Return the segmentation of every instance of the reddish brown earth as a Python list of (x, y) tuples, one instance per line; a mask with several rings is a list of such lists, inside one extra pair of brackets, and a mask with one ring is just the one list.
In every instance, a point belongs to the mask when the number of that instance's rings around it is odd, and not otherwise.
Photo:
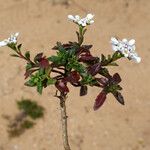
[[(69, 119), (68, 117), (70, 143), (73, 150), (150, 150), (150, 144), (150, 78), (149, 80), (150, 71), (150, 0), (75, 0), (70, 2), (69, 6), (59, 4), (59, 0), (56, 5), (52, 5), (51, 0), (0, 0), (0, 39), (2, 40), (14, 32), (19, 31), (20, 35), (19, 42), (24, 44), (24, 50), (30, 50), (33, 55), (42, 50), (45, 54), (51, 54), (51, 49), (56, 41), (66, 42), (69, 40), (76, 40), (75, 34), (76, 26), (67, 20), (67, 14), (74, 14), (85, 15), (87, 11), (95, 14), (95, 23), (88, 28), (85, 43), (89, 43), (94, 45), (93, 52), (96, 55), (112, 53), (109, 42), (111, 36), (117, 36), (121, 38), (135, 38), (137, 50), (142, 59), (141, 64), (136, 64), (125, 59), (119, 62), (120, 66), (113, 69), (112, 72), (120, 72), (123, 80), (121, 84), (123, 87), (123, 94), (127, 105), (122, 106), (110, 95), (102, 108), (96, 112), (92, 109), (95, 97), (99, 93), (99, 89), (94, 88), (90, 88), (87, 96), (83, 97), (79, 97), (79, 89), (72, 88), (67, 103)], [(0, 150), (63, 150), (61, 135), (61, 131), (59, 105), (59, 101), (52, 96), (56, 93), (54, 87), (47, 88), (44, 92), (42, 96), (38, 95), (35, 89), (29, 88), (24, 86), (24, 68), (25, 62), (16, 59), (9, 56), (10, 51), (6, 46), (0, 49), (0, 110)], [(19, 137), (8, 139), (7, 126), (8, 122), (1, 116), (6, 115), (14, 116), (18, 111), (16, 105), (16, 101), (22, 97), (36, 99), (46, 110), (45, 117), (39, 120), (34, 128), (27, 131)]]

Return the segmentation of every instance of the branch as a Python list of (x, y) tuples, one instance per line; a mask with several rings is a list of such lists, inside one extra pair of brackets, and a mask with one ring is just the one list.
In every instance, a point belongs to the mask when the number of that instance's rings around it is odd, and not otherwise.
[(65, 74), (60, 71), (52, 69), (51, 71), (56, 73), (60, 73), (59, 74), (63, 75)]
[(61, 116), (62, 130), (62, 134), (64, 149), (67, 150), (71, 150), (69, 144), (68, 138), (67, 123), (67, 117), (68, 119), (66, 112), (66, 107), (65, 102), (67, 98), (67, 95), (63, 93), (60, 93), (60, 96), (57, 95), (57, 91), (55, 96), (60, 99), (60, 104)]

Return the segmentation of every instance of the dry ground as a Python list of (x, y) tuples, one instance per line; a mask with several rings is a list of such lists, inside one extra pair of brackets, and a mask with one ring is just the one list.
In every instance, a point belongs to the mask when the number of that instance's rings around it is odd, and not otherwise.
[[(53, 5), (50, 0), (0, 0), (0, 40), (4, 39), (11, 33), (18, 31), (20, 32), (19, 42), (23, 42), (24, 49), (31, 50), (32, 55), (43, 50), (45, 54), (51, 54), (51, 49), (57, 40), (59, 41), (66, 42), (69, 40), (76, 40), (75, 33), (76, 27), (73, 23), (68, 22), (66, 18), (68, 14), (76, 14), (85, 15), (87, 11), (95, 14), (95, 22), (88, 30), (85, 43), (89, 43), (94, 44), (93, 52), (96, 56), (103, 52), (104, 54), (112, 53), (109, 41), (111, 36), (118, 36), (121, 38), (136, 38), (137, 51), (142, 58), (141, 64), (136, 64), (125, 59), (119, 62), (121, 66), (114, 68), (113, 72), (119, 71), (123, 80), (122, 85), (124, 88), (123, 92), (126, 102), (126, 106), (120, 106), (110, 94), (107, 101), (99, 111), (94, 112), (92, 108), (94, 100), (99, 91), (98, 89), (89, 89), (88, 96), (82, 98), (78, 96), (79, 90), (75, 90), (71, 87), (71, 93), (67, 102), (69, 119), (68, 118), (70, 142), (73, 150), (150, 150), (150, 96), (150, 78), (149, 80), (150, 71), (150, 0), (78, 0), (70, 1), (69, 6), (57, 4)], [(35, 89), (31, 89), (23, 85), (24, 81), (24, 63), (16, 59), (9, 56), (10, 50), (5, 47), (0, 49), (0, 72), (1, 76), (0, 81), (0, 150), (63, 150), (62, 144), (60, 120), (59, 103), (53, 96), (55, 91), (52, 87), (45, 90), (42, 96), (38, 96)], [(29, 130), (17, 138), (9, 139), (7, 132), (7, 122), (1, 115), (13, 115), (17, 114), (16, 101), (22, 97), (35, 99), (46, 109), (46, 113), (44, 119), (39, 120), (37, 124), (34, 128)]]

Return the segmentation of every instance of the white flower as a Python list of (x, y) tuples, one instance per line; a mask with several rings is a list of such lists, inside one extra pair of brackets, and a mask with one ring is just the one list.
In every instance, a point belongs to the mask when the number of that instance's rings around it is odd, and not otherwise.
[(18, 32), (14, 34), (13, 34), (7, 39), (4, 40), (0, 42), (0, 47), (5, 46), (12, 43), (17, 43), (17, 38), (19, 34)]
[(94, 23), (94, 19), (93, 21), (94, 15), (90, 14), (87, 14), (86, 18), (86, 22), (87, 24), (91, 24)]
[(83, 19), (80, 19), (77, 23), (82, 26), (85, 27), (87, 25), (87, 21), (86, 18), (81, 18)]
[(74, 16), (72, 15), (68, 15), (68, 19), (79, 25), (83, 26), (84, 27), (87, 25), (89, 25), (93, 23), (94, 23), (93, 17), (95, 16), (91, 14), (86, 14), (88, 15), (84, 18), (80, 18), (80, 16), (78, 15)]
[(137, 63), (141, 62), (141, 59), (138, 55), (135, 50), (135, 41), (136, 40), (132, 39), (128, 41), (127, 39), (119, 40), (117, 38), (113, 37), (111, 39), (112, 48), (114, 51), (118, 51), (122, 53), (124, 56), (125, 57), (131, 59), (129, 60), (133, 60)]

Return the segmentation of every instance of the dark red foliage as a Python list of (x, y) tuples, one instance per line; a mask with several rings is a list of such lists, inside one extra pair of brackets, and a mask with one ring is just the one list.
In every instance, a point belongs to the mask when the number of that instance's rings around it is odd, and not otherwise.
[(108, 78), (104, 78), (102, 77), (100, 78), (96, 78), (96, 79), (99, 83), (101, 87), (105, 87), (108, 83)]
[(49, 62), (46, 58), (42, 58), (39, 60), (39, 64), (41, 68), (47, 68), (49, 66)]
[(63, 48), (66, 50), (70, 50), (73, 46), (71, 43), (69, 44), (63, 44)]
[(36, 64), (39, 63), (39, 67), (42, 68), (47, 68), (49, 65), (49, 61), (45, 58), (47, 57), (43, 56), (43, 53), (40, 53), (36, 55), (34, 59), (34, 61)]
[(82, 47), (81, 48), (87, 51), (88, 49), (89, 51), (92, 47), (92, 45), (82, 45)]
[(97, 110), (102, 106), (106, 99), (106, 95), (108, 94), (103, 91), (101, 91), (97, 97), (95, 101), (93, 109), (96, 111)]
[(113, 82), (117, 84), (121, 82), (121, 78), (119, 74), (117, 73), (115, 73), (112, 78), (113, 81), (115, 81)]
[(124, 104), (124, 99), (121, 93), (117, 91), (118, 92), (114, 92), (113, 94), (116, 99), (120, 104), (124, 105), (125, 103)]
[(67, 81), (73, 83), (77, 83), (80, 79), (80, 75), (77, 71), (73, 71), (68, 75), (69, 76), (64, 79)]
[(99, 74), (99, 72), (101, 68), (101, 64), (99, 63), (97, 63), (93, 65), (88, 67), (88, 73), (92, 75), (93, 76), (95, 76), (98, 72)]
[(100, 78), (96, 78), (96, 79), (100, 84), (100, 85), (104, 87), (108, 85), (109, 83), (109, 85), (113, 84), (117, 84), (116, 85), (120, 83), (121, 82), (121, 78), (119, 74), (117, 73), (114, 74), (114, 75), (107, 78), (102, 77)]
[(38, 69), (33, 69), (35, 70), (26, 70), (25, 74), (24, 75), (26, 80), (33, 72), (34, 72)]
[(89, 52), (88, 52), (81, 54), (79, 57), (79, 61), (84, 62), (88, 62), (86, 61), (90, 62), (88, 61), (93, 61), (97, 60), (97, 57), (93, 57)]
[(65, 50), (69, 50), (73, 48), (79, 44), (75, 42), (70, 42), (66, 44), (63, 44), (59, 42), (57, 42), (57, 46), (55, 46), (51, 49), (55, 50), (59, 50), (60, 47), (64, 49)]
[(62, 79), (61, 81), (57, 81), (55, 85), (58, 90), (63, 93), (68, 93), (69, 91), (69, 90), (66, 84)]
[(79, 48), (77, 51), (78, 54), (80, 54), (84, 52), (89, 52), (89, 51), (92, 47), (92, 45), (83, 45), (80, 47)]
[(88, 89), (86, 85), (82, 85), (80, 89), (80, 96), (83, 96), (87, 95), (87, 91)]
[(42, 59), (43, 53), (39, 53), (35, 56), (34, 61), (37, 62), (35, 61), (40, 61), (41, 57)]

